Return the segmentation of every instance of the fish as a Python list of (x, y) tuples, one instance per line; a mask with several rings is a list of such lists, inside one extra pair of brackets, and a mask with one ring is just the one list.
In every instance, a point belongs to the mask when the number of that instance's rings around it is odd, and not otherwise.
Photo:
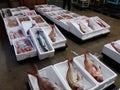
[(114, 42), (113, 41), (110, 43), (113, 48), (119, 53), (120, 53), (120, 48), (118, 48), (116, 47)]
[(88, 28), (89, 26), (93, 31), (94, 29), (94, 28), (92, 24), (91, 25), (90, 20), (86, 20), (88, 24)]
[(40, 75), (38, 71), (37, 65), (36, 67), (35, 65), (35, 69), (31, 71), (27, 71), (27, 73), (34, 76), (35, 78), (36, 76), (38, 86), (40, 90), (61, 90), (59, 86), (55, 83), (50, 82), (49, 79), (41, 76)]
[(55, 25), (50, 25), (52, 29), (49, 35), (49, 36), (53, 43), (54, 42), (56, 41), (56, 36), (55, 29)]
[(77, 24), (79, 25), (79, 29), (84, 33), (86, 33), (85, 27), (84, 29), (81, 25), (82, 24)]
[(94, 21), (100, 26), (105, 28), (107, 26), (100, 20), (98, 19)]
[(87, 50), (83, 49), (82, 51), (84, 52), (84, 56), (85, 58), (84, 62), (85, 68), (98, 82), (102, 82), (103, 80), (103, 76), (99, 69), (96, 65), (97, 64), (93, 64), (95, 63), (91, 60), (90, 60), (89, 56), (89, 52)]
[(82, 86), (80, 84), (80, 74), (74, 69), (72, 64), (73, 60), (73, 58), (72, 57), (68, 57), (68, 68), (66, 78), (68, 83), (73, 90), (84, 90)]
[(39, 43), (45, 52), (48, 51), (49, 51), (49, 49), (43, 37), (40, 33), (39, 31), (35, 32), (38, 34), (37, 41), (38, 39)]

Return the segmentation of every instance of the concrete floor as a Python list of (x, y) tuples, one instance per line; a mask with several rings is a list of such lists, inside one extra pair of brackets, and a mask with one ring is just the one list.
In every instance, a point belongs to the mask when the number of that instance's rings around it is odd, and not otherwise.
[[(120, 87), (120, 70), (116, 69), (120, 66), (119, 64), (117, 64), (108, 58), (103, 57), (103, 55), (101, 54), (103, 47), (103, 45), (111, 41), (120, 39), (120, 21), (119, 19), (115, 19), (108, 16), (103, 15), (99, 13), (94, 12), (89, 10), (81, 11), (77, 9), (73, 8), (70, 10), (81, 15), (92, 16), (98, 16), (105, 21), (111, 26), (110, 30), (111, 30), (110, 34), (100, 37), (88, 40), (84, 42), (76, 42), (76, 40), (74, 40), (74, 36), (70, 37), (69, 34), (70, 33), (63, 32), (63, 33), (67, 39), (67, 43), (68, 47), (66, 49), (57, 51), (55, 52), (55, 56), (51, 58), (46, 59), (39, 61), (37, 57), (29, 59), (28, 59), (24, 62), (18, 63), (15, 56), (14, 51), (12, 46), (10, 46), (8, 38), (1, 18), (0, 21), (0, 90), (28, 90), (27, 81), (27, 76), (26, 71), (32, 68), (35, 63), (37, 65), (39, 69), (41, 69), (48, 66), (49, 65), (53, 64), (58, 63), (65, 60), (68, 55), (75, 56), (71, 51), (74, 51), (80, 55), (82, 54), (81, 50), (82, 48), (86, 48), (88, 50), (92, 53), (97, 55), (103, 63), (104, 63), (110, 68), (118, 74), (118, 77), (117, 77), (114, 85), (118, 87)], [(110, 90), (110, 87), (109, 89), (106, 90)], [(116, 89), (111, 89), (114, 90)]]

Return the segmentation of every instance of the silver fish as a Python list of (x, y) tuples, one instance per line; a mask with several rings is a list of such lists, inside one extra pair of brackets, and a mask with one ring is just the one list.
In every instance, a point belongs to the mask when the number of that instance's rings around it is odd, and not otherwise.
[(49, 51), (49, 49), (46, 43), (44, 37), (39, 33), (41, 32), (37, 31), (38, 36), (37, 39), (39, 42), (41, 46), (45, 52), (48, 51)]

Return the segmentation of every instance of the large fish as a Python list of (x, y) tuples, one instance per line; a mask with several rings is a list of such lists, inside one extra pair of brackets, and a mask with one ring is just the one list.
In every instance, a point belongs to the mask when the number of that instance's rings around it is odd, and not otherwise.
[(52, 29), (49, 35), (49, 36), (53, 43), (54, 42), (56, 41), (56, 36), (55, 29), (55, 25), (50, 25)]
[(118, 48), (116, 47), (114, 42), (111, 42), (111, 46), (119, 53), (120, 53), (120, 48)]
[(83, 90), (82, 86), (80, 84), (80, 77), (79, 73), (75, 70), (74, 69), (72, 65), (73, 59), (74, 58), (70, 57), (68, 59), (68, 69), (67, 73), (66, 78), (68, 82), (68, 83), (73, 90)]
[(95, 78), (98, 82), (102, 82), (103, 80), (103, 76), (100, 71), (98, 67), (90, 60), (89, 56), (89, 52), (84, 49), (83, 51), (84, 53), (85, 60), (84, 61), (85, 69)]
[(31, 71), (28, 71), (27, 73), (32, 75), (36, 77), (37, 78), (37, 82), (40, 90), (62, 90), (56, 85), (58, 84), (50, 82), (48, 78), (42, 77), (40, 76), (38, 70), (36, 66), (35, 70)]
[(37, 32), (36, 32), (38, 36), (37, 39), (39, 42), (39, 43), (45, 52), (48, 51), (49, 51), (49, 49), (44, 38), (40, 33), (38, 30)]

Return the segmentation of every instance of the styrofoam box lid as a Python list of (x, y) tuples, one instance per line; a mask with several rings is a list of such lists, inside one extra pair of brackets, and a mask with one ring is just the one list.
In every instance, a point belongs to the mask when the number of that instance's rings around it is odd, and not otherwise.
[[(46, 78), (48, 78), (49, 81), (55, 84), (55, 82), (58, 86), (59, 88), (60, 86), (60, 90), (67, 90), (63, 82), (55, 70), (53, 66), (47, 66), (47, 67), (42, 69), (38, 71), (41, 77)], [(39, 90), (38, 83), (37, 84), (37, 79), (33, 76), (29, 74), (28, 73), (28, 77), (33, 88), (33, 90)]]

